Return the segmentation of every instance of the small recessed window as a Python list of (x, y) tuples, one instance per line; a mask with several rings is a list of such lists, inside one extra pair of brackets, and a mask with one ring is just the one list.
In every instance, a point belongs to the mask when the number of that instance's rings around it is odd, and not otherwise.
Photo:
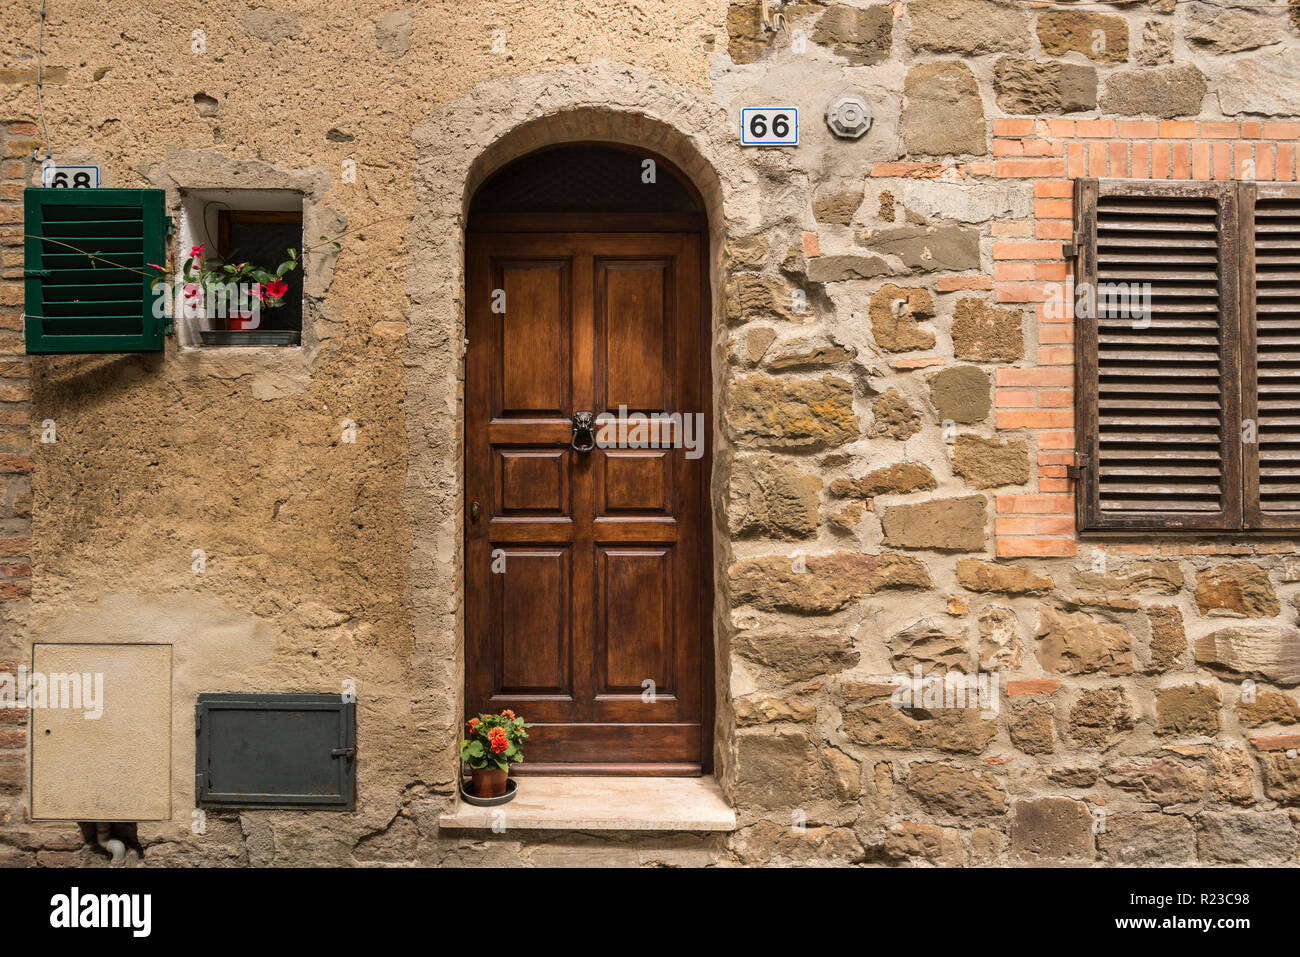
[(214, 190), (187, 192), (183, 198), (183, 238), (177, 255), (180, 319), (184, 343), (207, 346), (299, 346), (302, 341), (304, 306), (303, 209), (301, 193), (279, 190)]

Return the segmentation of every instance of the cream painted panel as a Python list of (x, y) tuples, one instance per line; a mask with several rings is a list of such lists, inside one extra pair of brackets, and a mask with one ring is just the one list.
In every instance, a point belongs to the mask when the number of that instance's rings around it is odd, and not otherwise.
[(157, 821), (170, 819), (171, 644), (38, 644), (33, 645), (32, 675), (71, 674), (90, 676), (89, 687), (102, 675), (102, 692), (94, 706), (103, 710), (98, 718), (89, 718), (84, 697), (80, 707), (33, 707), (31, 714), (32, 819), (39, 820), (116, 821)]

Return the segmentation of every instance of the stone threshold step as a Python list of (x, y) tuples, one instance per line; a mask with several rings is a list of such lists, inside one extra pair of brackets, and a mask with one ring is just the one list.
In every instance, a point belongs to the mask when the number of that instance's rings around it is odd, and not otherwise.
[(735, 813), (727, 803), (717, 782), (711, 777), (676, 778), (660, 777), (538, 776), (519, 776), (519, 794), (512, 802), (496, 807), (475, 807), (458, 799), (454, 810), (439, 816), (439, 827), (449, 829), (491, 829), (494, 825), (511, 829), (678, 831), (702, 832), (733, 831), (737, 828)]

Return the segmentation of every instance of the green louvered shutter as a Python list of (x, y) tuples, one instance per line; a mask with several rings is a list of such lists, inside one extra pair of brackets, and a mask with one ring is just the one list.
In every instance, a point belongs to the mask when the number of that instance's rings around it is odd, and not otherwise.
[(28, 353), (106, 353), (162, 351), (169, 319), (154, 316), (156, 296), (150, 287), (153, 271), (145, 264), (165, 262), (164, 191), (136, 189), (30, 189), (25, 190), (25, 285), (26, 347)]

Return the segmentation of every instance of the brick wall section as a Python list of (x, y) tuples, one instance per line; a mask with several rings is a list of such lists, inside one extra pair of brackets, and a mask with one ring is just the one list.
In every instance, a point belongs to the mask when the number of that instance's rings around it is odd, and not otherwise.
[[(996, 495), (997, 554), (1001, 557), (1076, 555), (1073, 484), (1065, 473), (1074, 456), (1073, 407), (1074, 324), (1069, 295), (1056, 299), (1050, 287), (1068, 280), (1071, 270), (1061, 248), (1073, 235), (1073, 180), (1080, 177), (1188, 180), (1258, 179), (1294, 182), (1297, 176), (1295, 139), (1300, 138), (1300, 122), (1151, 121), (1003, 119), (995, 121), (992, 172), (995, 177), (1034, 180), (1034, 216), (1031, 222), (998, 224), (992, 245), (994, 294), (998, 302), (1032, 309), (1037, 318), (1031, 341), (1032, 367), (999, 369), (996, 374), (995, 411), (997, 429), (1024, 430), (1035, 438), (1037, 449), (1036, 493)], [(1252, 546), (1135, 545), (1117, 548), (1127, 552), (1179, 554), (1210, 552), (1246, 554), (1282, 549), (1279, 544)]]
[[(30, 160), (36, 127), (25, 119), (0, 123), (3, 151), (0, 161), (0, 603), (0, 672), (15, 673), (25, 646), (27, 613), (30, 595), (31, 551), (30, 368), (23, 341), (23, 191), (33, 168)], [(0, 826), (25, 820), (26, 747), (27, 710), (0, 707)], [(0, 844), (0, 866), (16, 852)]]

